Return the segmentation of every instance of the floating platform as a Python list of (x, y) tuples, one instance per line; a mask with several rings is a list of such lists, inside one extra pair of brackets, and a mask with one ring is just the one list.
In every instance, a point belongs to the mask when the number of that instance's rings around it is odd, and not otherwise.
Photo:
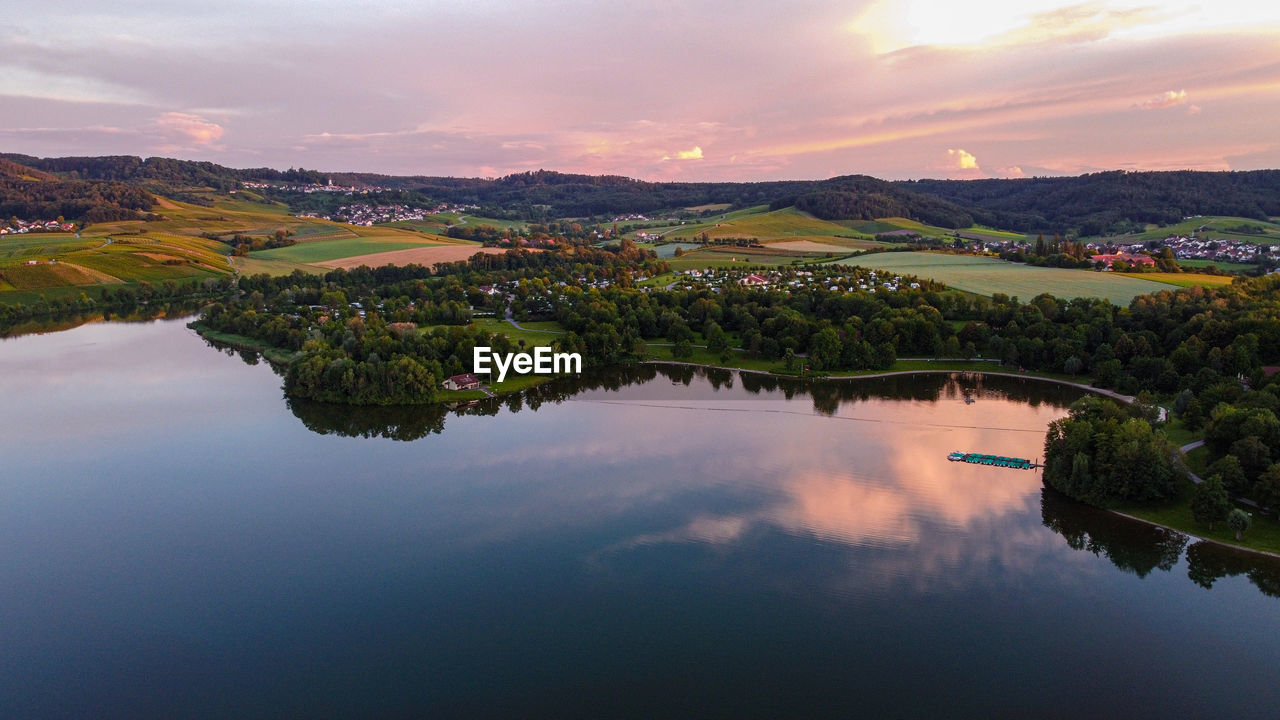
[(1041, 466), (1027, 459), (976, 453), (952, 452), (948, 457), (949, 461), (1019, 469), (1033, 469)]

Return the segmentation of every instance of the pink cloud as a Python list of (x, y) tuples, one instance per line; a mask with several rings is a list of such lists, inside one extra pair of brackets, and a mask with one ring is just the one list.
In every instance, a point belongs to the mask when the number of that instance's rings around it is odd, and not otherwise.
[(167, 142), (179, 146), (213, 146), (224, 134), (223, 127), (198, 115), (178, 112), (167, 112), (158, 116), (152, 123), (152, 129)]
[(1185, 90), (1169, 91), (1162, 94), (1148, 99), (1138, 104), (1139, 108), (1144, 110), (1161, 109), (1175, 106), (1185, 104), (1187, 100), (1187, 94)]

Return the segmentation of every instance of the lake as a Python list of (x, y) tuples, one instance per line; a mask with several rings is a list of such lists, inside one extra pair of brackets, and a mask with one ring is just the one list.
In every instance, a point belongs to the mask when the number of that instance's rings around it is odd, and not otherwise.
[(1047, 424), (1062, 415), (1080, 391), (1028, 380), (941, 374), (803, 385), (764, 377), (648, 366), (550, 383), (520, 398), (460, 408), (357, 409), (285, 401), (279, 377), (252, 357), (215, 350), (177, 320), (145, 323), (92, 323), (68, 331), (0, 340), (0, 390), (5, 406), (0, 458), (0, 716), (28, 718), (557, 717), (1271, 717), (1280, 703), (1280, 566), (1075, 504), (1044, 489), (1037, 472), (948, 463), (954, 449), (1039, 458)]

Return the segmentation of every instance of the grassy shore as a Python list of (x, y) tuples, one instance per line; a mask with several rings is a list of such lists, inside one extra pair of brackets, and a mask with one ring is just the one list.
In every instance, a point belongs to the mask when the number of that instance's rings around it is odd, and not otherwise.
[(196, 321), (188, 325), (202, 337), (217, 342), (225, 344), (237, 349), (257, 352), (273, 364), (286, 365), (297, 355), (294, 351), (276, 347), (257, 339), (241, 335), (217, 331), (202, 325)]
[(1189, 507), (1194, 485), (1188, 480), (1183, 487), (1181, 497), (1170, 504), (1154, 507), (1127, 507), (1115, 508), (1118, 512), (1204, 539), (1241, 549), (1280, 554), (1280, 522), (1275, 517), (1264, 515), (1255, 509), (1241, 506), (1243, 510), (1253, 514), (1253, 526), (1243, 536), (1240, 542), (1235, 541), (1234, 532), (1225, 521), (1216, 522), (1212, 530), (1195, 520)]

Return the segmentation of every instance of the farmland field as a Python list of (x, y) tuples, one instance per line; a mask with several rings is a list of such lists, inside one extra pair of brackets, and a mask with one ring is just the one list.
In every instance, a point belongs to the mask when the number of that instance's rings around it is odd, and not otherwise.
[(1148, 279), (1181, 287), (1201, 286), (1206, 287), (1218, 287), (1231, 284), (1235, 276), (1227, 275), (1215, 275), (1192, 273), (1143, 273), (1139, 276), (1143, 279)]
[(99, 245), (102, 241), (97, 239), (87, 240), (68, 233), (28, 233), (24, 234), (8, 234), (0, 237), (0, 258), (35, 258)]
[(273, 260), (283, 260), (296, 263), (310, 264), (375, 253), (441, 245), (442, 243), (421, 238), (407, 233), (400, 237), (362, 237), (304, 242), (291, 246), (259, 251), (251, 253), (251, 257)]
[[(417, 264), (430, 267), (436, 263), (466, 260), (477, 253), (506, 253), (504, 249), (489, 247), (482, 247), (477, 244), (457, 244), (424, 246), (420, 245), (415, 247), (410, 244), (409, 248), (333, 259), (315, 263), (328, 268), (352, 268), (364, 265), (375, 267), (387, 265), (400, 265)], [(406, 243), (400, 243), (399, 247), (405, 247)]]
[(1127, 305), (1135, 296), (1171, 289), (1170, 285), (1118, 274), (1055, 268), (1045, 268), (1016, 264), (988, 257), (915, 252), (874, 254), (850, 258), (841, 263), (932, 279), (958, 289), (988, 296), (997, 293), (1015, 296), (1025, 301), (1046, 292), (1060, 298), (1091, 297), (1105, 298), (1116, 304)]
[(1257, 269), (1257, 265), (1207, 260), (1202, 260), (1195, 259), (1191, 260), (1178, 260), (1178, 265), (1187, 268), (1198, 268), (1215, 267), (1224, 272), (1246, 272)]
[(722, 219), (717, 218), (710, 222), (684, 226), (667, 234), (666, 239), (694, 237), (704, 233), (711, 238), (756, 238), (762, 241), (809, 238), (831, 238), (854, 235), (848, 228), (837, 223), (821, 220), (791, 207), (775, 211), (730, 213)]

